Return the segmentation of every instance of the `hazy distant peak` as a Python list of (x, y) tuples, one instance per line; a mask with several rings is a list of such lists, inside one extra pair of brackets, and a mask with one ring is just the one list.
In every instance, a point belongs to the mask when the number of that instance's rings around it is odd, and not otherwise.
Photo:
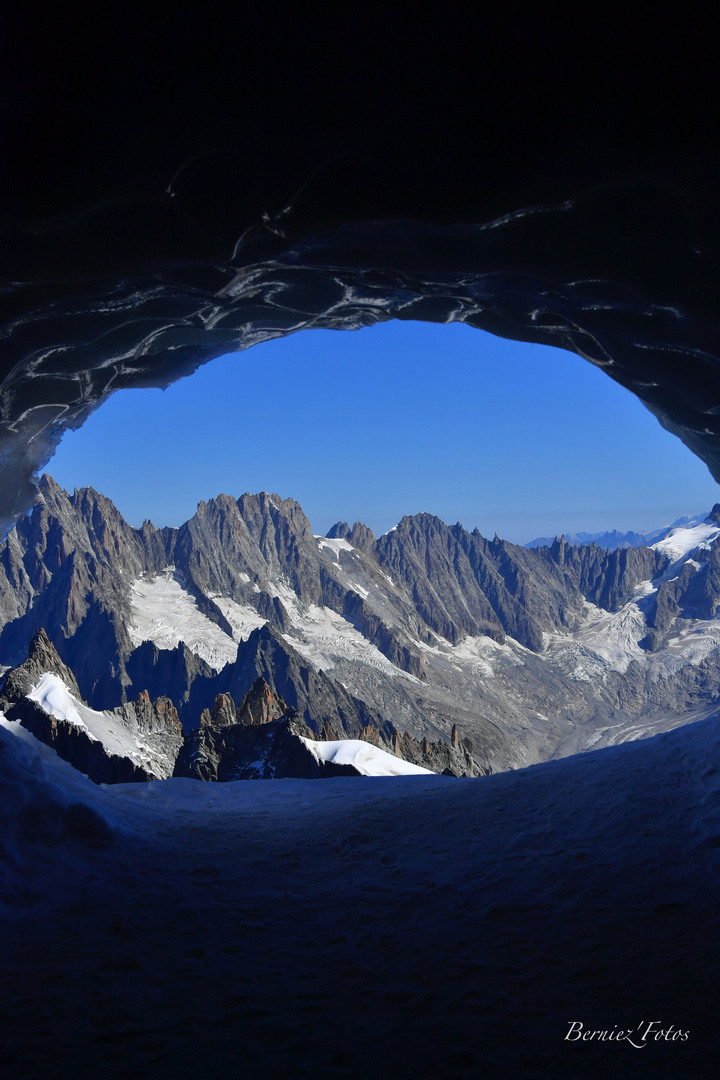
[[(594, 543), (601, 549), (609, 551), (633, 547), (650, 546), (665, 538), (670, 531), (676, 528), (691, 528), (704, 521), (715, 520), (712, 515), (717, 512), (720, 516), (720, 504), (717, 504), (706, 518), (703, 514), (682, 516), (673, 522), (658, 529), (640, 532), (636, 531), (622, 532), (615, 530), (592, 533), (582, 532), (574, 533), (568, 532), (563, 535), (567, 546), (580, 547)], [(558, 537), (538, 537), (523, 545), (527, 550), (542, 547), (551, 547)]]

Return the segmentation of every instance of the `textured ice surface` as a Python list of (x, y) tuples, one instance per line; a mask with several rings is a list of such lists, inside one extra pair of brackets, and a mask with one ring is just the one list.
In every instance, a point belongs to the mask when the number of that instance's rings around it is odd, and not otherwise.
[[(243, 605), (229, 598), (213, 594), (208, 594), (223, 614), (232, 628), (234, 641), (238, 642), (246, 640), (253, 630), (263, 625), (266, 620), (258, 614), (256, 610), (249, 605)], [(243, 577), (249, 581), (249, 577), (245, 575), (238, 575)]]
[(291, 631), (283, 636), (288, 643), (316, 667), (329, 671), (341, 661), (350, 661), (375, 669), (392, 678), (398, 677), (418, 683), (417, 679), (394, 665), (346, 619), (329, 609), (312, 605), (302, 612), (296, 604), (291, 609)]
[(601, 659), (610, 668), (622, 674), (626, 672), (632, 659), (643, 660), (648, 656), (639, 646), (638, 642), (646, 635), (647, 629), (644, 614), (635, 602), (631, 601), (617, 612), (610, 613), (591, 604), (587, 605), (585, 618), (582, 625), (573, 635), (574, 639)]

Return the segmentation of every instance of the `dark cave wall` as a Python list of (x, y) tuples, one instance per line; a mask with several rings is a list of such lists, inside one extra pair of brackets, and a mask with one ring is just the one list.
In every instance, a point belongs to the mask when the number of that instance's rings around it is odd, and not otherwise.
[(26, 4), (10, 14), (0, 78), (5, 108), (0, 118), (5, 163), (0, 180), (0, 424), (1, 516), (9, 522), (32, 501), (32, 476), (66, 428), (77, 426), (107, 394), (121, 387), (166, 385), (211, 357), (304, 327), (352, 328), (390, 317), (445, 321), (458, 319), (505, 336), (558, 345), (583, 355), (632, 391), (720, 477), (720, 348), (717, 313), (720, 248), (720, 158), (715, 130), (707, 125), (717, 90), (710, 28), (696, 11), (651, 20), (625, 13), (621, 21), (587, 10), (570, 20), (528, 7), (408, 20), (402, 13), (324, 20), (301, 14), (198, 8), (168, 19), (149, 5), (140, 13), (49, 12)]

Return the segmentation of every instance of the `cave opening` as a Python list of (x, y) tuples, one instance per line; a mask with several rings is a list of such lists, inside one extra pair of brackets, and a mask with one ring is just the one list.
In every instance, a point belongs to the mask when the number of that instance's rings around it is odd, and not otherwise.
[(311, 330), (269, 341), (246, 352), (219, 357), (164, 390), (118, 391), (75, 432), (67, 432), (46, 468), (66, 491), (90, 485), (112, 499), (132, 526), (139, 527), (146, 518), (159, 526), (179, 526), (192, 515), (198, 503), (221, 493), (272, 491), (299, 501), (316, 532), (324, 534), (337, 520), (361, 521), (380, 536), (407, 514), (423, 512), (521, 544), (540, 536), (652, 529), (713, 506), (717, 487), (701, 461), (662, 429), (637, 399), (594, 367), (561, 349), (500, 338), (465, 325), (389, 321), (349, 333)]
[[(46, 629), (91, 709), (103, 711), (167, 696), (186, 734), (231, 707), (240, 713), (254, 673), (285, 705), (300, 709), (313, 734), (366, 735), (397, 751), (401, 723), (412, 738), (483, 748), (469, 768), (493, 772), (669, 728), (708, 705), (688, 674), (716, 648), (713, 599), (696, 595), (697, 584), (671, 585), (680, 575), (707, 568), (703, 545), (714, 538), (715, 524), (702, 524), (715, 499), (715, 482), (688, 449), (661, 428), (637, 398), (569, 351), (498, 337), (457, 321), (447, 325), (388, 320), (348, 333), (306, 329), (209, 362), (165, 390), (120, 390), (61, 444), (35, 507), (6, 553), (6, 618), (0, 642), (5, 668), (21, 664), (37, 633)], [(278, 648), (285, 670), (300, 657), (319, 678), (331, 675), (361, 706), (335, 704), (322, 717), (324, 687), (307, 693), (308, 674), (278, 675)], [(644, 683), (664, 678), (681, 656), (686, 670), (677, 694), (664, 693), (664, 715)], [(687, 532), (686, 539), (637, 555), (660, 542), (672, 524)], [(487, 688), (498, 673), (512, 705)], [(628, 692), (640, 701), (618, 722)], [(398, 695), (394, 676), (417, 683)], [(584, 683), (598, 679), (604, 688), (585, 694)], [(523, 734), (523, 707), (531, 711)]]

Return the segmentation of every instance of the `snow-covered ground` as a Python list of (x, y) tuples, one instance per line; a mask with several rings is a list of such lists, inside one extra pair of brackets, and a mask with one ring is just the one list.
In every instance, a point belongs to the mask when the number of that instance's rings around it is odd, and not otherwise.
[[(207, 784), (182, 779), (104, 788), (93, 785), (16, 725), (0, 721), (0, 815), (3, 951), (0, 1002), (5, 1077), (44, 1080), (173, 1077), (289, 1078), (546, 1080), (706, 1080), (717, 1075), (716, 1003), (720, 996), (720, 721), (709, 719), (651, 739), (478, 780), (428, 776)], [(632, 1031), (635, 1046), (618, 1039), (567, 1040), (573, 1022), (586, 1031)]]
[(284, 600), (285, 606), (289, 611), (291, 622), (291, 631), (283, 636), (289, 644), (317, 668), (330, 671), (341, 661), (350, 661), (375, 669), (392, 678), (402, 678), (417, 684), (419, 680), (395, 666), (347, 620), (330, 609), (311, 605), (301, 611), (297, 604)]

